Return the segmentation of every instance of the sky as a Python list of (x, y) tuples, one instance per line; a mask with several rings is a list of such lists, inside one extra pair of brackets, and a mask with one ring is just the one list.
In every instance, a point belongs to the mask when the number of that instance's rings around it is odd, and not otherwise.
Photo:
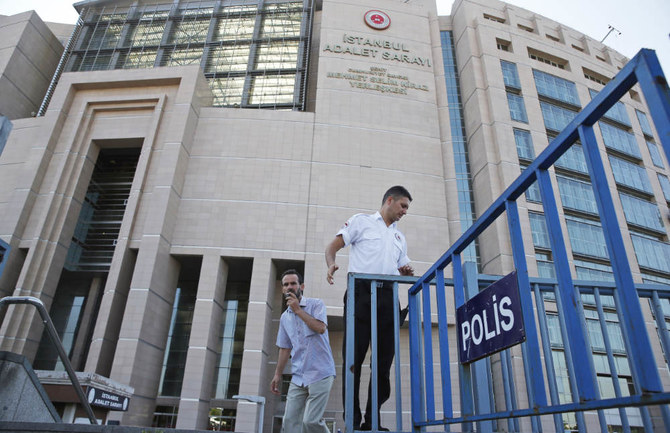
[[(606, 37), (610, 24), (621, 33), (614, 31), (608, 35), (605, 44), (631, 59), (642, 48), (650, 48), (655, 50), (666, 76), (670, 78), (670, 1), (664, 0), (507, 0), (507, 2), (532, 11), (572, 28), (599, 41)], [(44, 21), (74, 24), (78, 15), (72, 6), (74, 2), (70, 0), (0, 0), (0, 14), (10, 15), (28, 10), (34, 9)], [(449, 16), (453, 0), (437, 0), (438, 14)]]

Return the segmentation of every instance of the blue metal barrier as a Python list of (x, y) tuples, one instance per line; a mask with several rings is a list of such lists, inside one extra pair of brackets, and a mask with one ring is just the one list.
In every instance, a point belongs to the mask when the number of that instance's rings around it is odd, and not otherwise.
[[(506, 420), (507, 431), (542, 431), (542, 416), (551, 415), (555, 431), (564, 431), (566, 418), (574, 418), (574, 429), (585, 432), (589, 423), (583, 412), (594, 412), (601, 431), (608, 431), (608, 418), (618, 417), (623, 431), (630, 431), (633, 423), (647, 431), (670, 431), (670, 390), (663, 388), (658, 369), (667, 373), (670, 356), (670, 340), (663, 310), (664, 302), (670, 311), (670, 287), (657, 285), (635, 285), (592, 126), (636, 83), (640, 85), (666, 155), (670, 161), (670, 92), (654, 52), (642, 49), (620, 72), (575, 118), (459, 239), (420, 278), (357, 274), (349, 274), (347, 304), (354, 304), (354, 281), (363, 279), (371, 283), (372, 317), (376, 317), (376, 281), (394, 281), (394, 296), (397, 302), (398, 284), (409, 284), (409, 363), (411, 379), (411, 431), (420, 432), (431, 426), (442, 426), (447, 432), (450, 425), (460, 423), (463, 431), (497, 431), (500, 420)], [(448, 335), (449, 317), (481, 288), (498, 278), (478, 275), (474, 263), (461, 264), (461, 253), (503, 213), (507, 218), (527, 340), (520, 347), (525, 383), (525, 401), (520, 403), (517, 388), (518, 348), (507, 349), (494, 356), (502, 381), (502, 401), (494, 401), (490, 357), (468, 364), (458, 364), (459, 394), (453, 393), (450, 348)], [(548, 170), (578, 139), (582, 143), (610, 257), (614, 279), (613, 283), (573, 281), (553, 190)], [(520, 222), (516, 201), (536, 180), (539, 184), (557, 277), (556, 281), (529, 278)], [(395, 371), (396, 427), (393, 431), (403, 432), (401, 376), (398, 317), (396, 304), (394, 322), (396, 340)], [(653, 337), (665, 356), (665, 367), (657, 365), (639, 298), (647, 299), (656, 320), (658, 335)], [(548, 314), (559, 323), (561, 362), (565, 363), (565, 373), (570, 393), (560, 392), (559, 385), (566, 386), (555, 373), (562, 370), (554, 364), (554, 356)], [(353, 372), (346, 370), (345, 422), (348, 433), (353, 431)], [(606, 318), (615, 315), (629, 367), (622, 364), (609, 336), (610, 324)], [(346, 321), (347, 366), (353, 366), (354, 309), (348, 307)], [(602, 353), (594, 355), (588, 331), (597, 318), (603, 337)], [(598, 382), (606, 363), (613, 386), (614, 397), (601, 398)], [(433, 370), (433, 303), (437, 319), (440, 374), (436, 377)], [(372, 366), (376, 365), (377, 342), (376, 323), (372, 320)], [(371, 370), (374, 408), (377, 401), (377, 371)], [(442, 406), (436, 410), (435, 381), (440, 383), (439, 395)], [(630, 377), (630, 389), (622, 388), (618, 376)], [(372, 431), (379, 431), (379, 419), (373, 410)], [(447, 286), (453, 286), (453, 304), (448, 307)], [(593, 304), (584, 310), (582, 298), (593, 296)], [(520, 426), (519, 418), (530, 417), (530, 428)], [(451, 264), (453, 280), (445, 280), (444, 271)], [(640, 414), (631, 422), (630, 408), (638, 408)], [(547, 302), (553, 303), (555, 312), (546, 313)], [(614, 307), (609, 310), (603, 307), (603, 297)], [(584, 311), (595, 316), (587, 321)]]
[[(472, 428), (467, 422), (532, 415), (532, 431), (542, 431), (536, 415), (670, 402), (670, 393), (664, 392), (647, 333), (643, 314), (634, 287), (633, 279), (601, 157), (592, 127), (637, 81), (643, 92), (666, 155), (670, 160), (670, 92), (654, 51), (642, 50), (594, 98), (482, 215), (410, 289), (410, 343), (418, 333), (420, 310), (418, 306), (418, 295), (423, 292), (424, 314), (426, 318), (427, 283), (443, 277), (444, 269), (451, 263), (454, 277), (454, 296), (456, 307), (462, 306), (467, 298), (461, 275), (460, 253), (500, 216), (506, 212), (526, 331), (526, 342), (521, 345), (528, 403), (528, 408), (487, 413), (475, 410), (471, 382), (472, 365), (461, 365), (461, 418), (436, 419), (429, 396), (424, 407), (417, 401), (412, 408), (414, 429), (418, 431), (429, 425), (465, 422), (463, 430)], [(600, 399), (587, 333), (583, 326), (583, 312), (580, 308), (579, 294), (572, 280), (560, 219), (548, 170), (578, 139), (582, 143), (610, 257), (617, 290), (614, 291), (635, 389), (634, 396)], [(566, 351), (572, 365), (570, 373), (574, 404), (547, 403), (542, 365), (520, 223), (516, 201), (536, 180), (539, 184), (557, 277), (557, 301), (561, 307), (562, 323), (565, 327)], [(421, 379), (426, 370), (432, 370), (432, 352), (424, 354), (424, 368), (412, 367), (412, 396), (430, 391), (430, 386)], [(663, 416), (666, 427), (670, 428), (668, 410), (664, 407)], [(604, 415), (599, 413), (601, 426), (606, 423)], [(415, 343), (411, 350), (421, 350)], [(424, 334), (429, 331), (424, 325)], [(582, 431), (584, 422), (579, 422)]]

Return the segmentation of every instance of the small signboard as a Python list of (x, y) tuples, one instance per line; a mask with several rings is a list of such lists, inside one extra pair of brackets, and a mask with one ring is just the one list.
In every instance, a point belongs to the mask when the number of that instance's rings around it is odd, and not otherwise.
[(494, 283), (469, 300), (456, 311), (459, 357), (461, 363), (469, 363), (525, 341), (525, 335), (516, 272), (512, 272)]
[(92, 406), (106, 408), (110, 410), (121, 411), (128, 411), (129, 397), (123, 396), (112, 392), (106, 391), (93, 387), (89, 387), (87, 392), (89, 404)]

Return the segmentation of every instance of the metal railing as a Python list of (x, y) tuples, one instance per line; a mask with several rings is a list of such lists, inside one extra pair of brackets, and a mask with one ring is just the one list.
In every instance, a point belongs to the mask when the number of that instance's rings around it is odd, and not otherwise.
[(37, 298), (29, 296), (17, 296), (15, 297), (5, 297), (0, 300), (0, 317), (3, 317), (3, 310), (11, 304), (26, 304), (34, 306), (40, 315), (48, 335), (54, 345), (63, 364), (74, 389), (92, 425), (97, 424), (97, 420), (94, 414), (86, 396), (77, 378), (68, 356), (64, 349), (53, 323), (42, 301)]
[[(409, 290), (410, 324), (410, 338), (412, 358), (412, 412), (414, 430), (420, 430), (427, 426), (463, 422), (466, 430), (471, 428), (470, 422), (575, 411), (670, 402), (670, 393), (663, 389), (649, 338), (644, 325), (645, 319), (639, 302), (599, 148), (592, 126), (625, 94), (638, 82), (643, 93), (666, 155), (670, 160), (670, 90), (653, 50), (642, 49), (592, 100), (460, 238), (431, 267)], [(431, 321), (423, 320), (424, 344), (421, 348), (421, 305), (419, 294), (423, 294), (423, 309), (425, 318), (431, 313), (429, 282), (435, 280), (437, 287), (444, 286), (444, 269), (451, 264), (454, 281), (454, 301), (456, 308), (461, 306), (477, 292), (466, 288), (461, 253), (502, 214), (506, 214), (519, 290), (522, 316), (527, 338), (521, 346), (528, 404), (527, 408), (497, 411), (478, 393), (472, 378), (483, 374), (482, 361), (459, 365), (461, 416), (455, 419), (449, 401), (444, 407), (445, 417), (437, 420), (433, 400), (428, 397), (432, 390), (432, 346), (428, 345)], [(600, 399), (587, 333), (580, 324), (583, 319), (578, 292), (572, 279), (559, 213), (548, 169), (579, 139), (582, 144), (612, 267), (616, 289), (614, 293), (631, 372), (634, 389), (630, 396), (607, 399)], [(550, 405), (547, 401), (538, 333), (536, 327), (520, 219), (516, 201), (536, 180), (539, 185), (557, 278), (556, 299), (562, 310), (566, 357), (573, 368), (570, 372), (572, 399), (575, 403), (561, 404), (553, 398)], [(439, 332), (443, 383), (450, 384), (449, 372), (444, 370), (449, 360), (447, 335)], [(446, 323), (444, 293), (440, 290), (436, 292), (438, 324)], [(532, 431), (541, 431), (539, 420), (532, 416)], [(670, 416), (664, 407), (663, 416), (666, 427), (670, 428)], [(599, 413), (601, 427), (605, 424), (605, 416)], [(420, 359), (422, 354), (425, 362), (422, 369)]]
[[(662, 353), (670, 360), (670, 340), (660, 300), (669, 299), (670, 287), (654, 285), (635, 285), (598, 146), (592, 127), (636, 82), (640, 85), (666, 155), (670, 161), (670, 91), (654, 52), (646, 49), (641, 51), (617, 74), (459, 239), (419, 278), (350, 274), (346, 304), (353, 307), (355, 279), (371, 281), (371, 317), (376, 317), (376, 281), (393, 281), (396, 375), (396, 431), (403, 431), (398, 309), (397, 305), (398, 283), (413, 284), (409, 290), (409, 363), (411, 379), (411, 430), (418, 433), (431, 426), (443, 426), (446, 432), (451, 424), (461, 423), (465, 431), (485, 431), (498, 430), (495, 422), (508, 422), (507, 430), (520, 431), (518, 418), (530, 417), (530, 424), (522, 430), (542, 431), (541, 415), (551, 415), (556, 431), (565, 430), (563, 413), (574, 414), (574, 430), (586, 431), (585, 411), (595, 411), (601, 431), (606, 432), (612, 417), (611, 409), (618, 411), (619, 423), (624, 431), (631, 431), (627, 407), (641, 407), (639, 419), (645, 430), (670, 431), (670, 391), (662, 386), (659, 370), (668, 375), (668, 365), (659, 366), (655, 355)], [(452, 391), (452, 379), (446, 285), (453, 286), (452, 313), (479, 292), (480, 284), (487, 279), (477, 275), (476, 265), (461, 262), (461, 253), (504, 213), (507, 217), (526, 340), (517, 348), (507, 349), (496, 355), (503, 391), (496, 399), (493, 387), (491, 357), (468, 363), (455, 362), (460, 386), (457, 394)], [(613, 271), (613, 283), (573, 281), (549, 169), (579, 139), (583, 147)], [(557, 278), (553, 281), (529, 279), (517, 201), (536, 180), (539, 185)], [(602, 351), (613, 385), (614, 397), (602, 398), (581, 294), (593, 296), (595, 308), (589, 308), (604, 334)], [(544, 292), (553, 293), (562, 346), (558, 347), (565, 359), (564, 379), (568, 381), (569, 392), (560, 394), (544, 299)], [(345, 422), (348, 433), (354, 431), (353, 420), (353, 371), (345, 368)], [(627, 363), (622, 364), (613, 350), (605, 313), (616, 316)], [(354, 308), (346, 308), (346, 367), (353, 367)], [(377, 323), (372, 319), (372, 408), (377, 407)], [(659, 336), (650, 338), (638, 295), (648, 299), (656, 321)], [(521, 358), (525, 387), (524, 402), (519, 401), (514, 370)], [(434, 375), (433, 309), (436, 314), (440, 375)], [(602, 306), (602, 296), (611, 297), (614, 307), (609, 313)], [(436, 410), (435, 382), (440, 386), (441, 417)], [(623, 389), (617, 379), (625, 374), (630, 377), (630, 390)], [(372, 431), (378, 431), (380, 426), (377, 412), (372, 410)], [(450, 264), (454, 280), (445, 280), (444, 271)], [(651, 340), (658, 341), (662, 350), (653, 351)], [(521, 357), (512, 357), (511, 351), (521, 351)], [(435, 290), (435, 302), (431, 298), (431, 290)], [(648, 406), (655, 406), (653, 416)]]
[[(647, 431), (668, 431), (670, 427), (670, 411), (665, 404), (670, 402), (670, 390), (659, 393), (643, 394), (631, 392), (633, 378), (626, 350), (622, 348), (623, 333), (621, 311), (616, 295), (616, 284), (612, 282), (575, 281), (577, 309), (590, 315), (580, 314), (577, 326), (584, 335), (593, 334), (595, 324), (599, 329), (594, 332), (602, 337), (590, 342), (587, 357), (576, 363), (570, 355), (569, 332), (557, 281), (539, 278), (529, 278), (528, 296), (534, 298), (534, 323), (542, 356), (538, 358), (539, 368), (534, 379), (541, 381), (543, 391), (548, 388), (551, 405), (521, 408), (523, 381), (528, 386), (528, 372), (518, 373), (518, 350), (510, 347), (495, 356), (495, 367), (490, 359), (483, 359), (468, 366), (459, 366), (456, 374), (449, 355), (449, 348), (457, 344), (453, 321), (456, 314), (456, 303), (448, 303), (445, 295), (454, 288), (454, 279), (431, 280), (421, 293), (420, 309), (410, 312), (409, 342), (400, 338), (398, 294), (400, 285), (411, 286), (419, 278), (351, 273), (348, 287), (361, 280), (371, 284), (372, 314), (376, 314), (376, 282), (392, 282), (396, 304), (394, 308), (395, 360), (392, 370), (394, 389), (393, 399), (385, 409), (395, 412), (395, 426), (385, 425), (395, 432), (421, 431), (430, 426), (463, 424), (462, 431), (497, 431), (502, 429), (495, 421), (506, 423), (506, 431), (542, 431), (540, 416), (551, 416), (555, 431), (564, 431), (568, 425), (581, 432), (595, 430), (594, 421), (585, 420), (584, 412), (593, 412), (602, 431), (607, 431), (608, 426), (620, 426), (624, 432), (630, 432), (632, 427), (640, 427)], [(648, 303), (657, 333), (649, 336), (656, 348), (654, 370), (665, 371), (664, 380), (670, 380), (670, 334), (666, 320), (670, 321), (670, 286), (651, 284), (636, 284), (637, 296)], [(584, 400), (579, 396), (576, 369), (585, 368), (590, 380), (611, 388), (614, 398)], [(476, 292), (494, 282), (501, 277), (476, 273), (476, 265), (466, 262), (464, 283), (468, 292)], [(358, 430), (353, 424), (353, 371), (348, 367), (345, 379), (345, 424), (347, 432)], [(375, 367), (378, 353), (377, 326), (373, 319), (371, 352), (372, 408), (376, 407), (379, 397), (377, 393), (379, 378)], [(354, 308), (347, 308), (346, 345), (346, 365), (353, 366)], [(411, 422), (403, 421), (403, 413), (407, 413), (408, 390), (401, 385), (407, 358), (412, 377), (410, 402), (411, 406)], [(372, 416), (372, 431), (379, 431), (381, 421), (374, 410)], [(522, 428), (518, 418), (531, 417), (530, 427)], [(502, 385), (497, 395), (491, 385), (497, 379)], [(353, 290), (347, 290), (348, 306), (353, 304)], [(460, 389), (456, 390), (452, 385), (453, 375), (458, 377)], [(600, 361), (601, 369), (589, 368), (597, 357)], [(435, 334), (440, 354), (433, 355)], [(561, 391), (567, 377), (569, 389)], [(437, 322), (431, 306), (437, 306)], [(565, 365), (557, 366), (554, 359), (560, 359)], [(433, 366), (438, 364), (440, 370), (436, 373)], [(602, 366), (606, 364), (607, 371), (603, 374)], [(493, 407), (506, 407), (496, 412)], [(649, 406), (659, 407), (655, 413)]]

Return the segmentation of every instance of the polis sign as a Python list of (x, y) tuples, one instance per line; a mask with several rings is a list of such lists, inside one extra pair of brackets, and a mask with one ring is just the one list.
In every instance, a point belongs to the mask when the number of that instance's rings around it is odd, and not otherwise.
[(469, 363), (525, 341), (525, 335), (516, 272), (512, 272), (486, 288), (457, 309), (456, 316), (458, 333), (459, 359), (461, 363)]

